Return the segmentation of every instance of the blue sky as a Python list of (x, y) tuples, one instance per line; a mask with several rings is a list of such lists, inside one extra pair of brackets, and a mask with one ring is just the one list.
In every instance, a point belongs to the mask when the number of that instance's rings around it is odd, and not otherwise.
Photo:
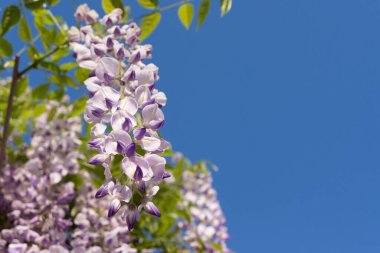
[[(169, 95), (164, 134), (176, 150), (181, 151), (193, 160), (211, 159), (221, 170), (214, 174), (214, 182), (227, 218), (231, 236), (230, 247), (237, 252), (284, 253), (371, 253), (380, 251), (380, 42), (380, 0), (248, 0), (234, 1), (232, 11), (223, 18), (219, 18), (218, 1), (214, 0), (210, 15), (199, 32), (185, 30), (178, 21), (175, 10), (165, 13), (159, 27), (147, 41), (154, 45), (154, 61), (160, 68), (159, 87)], [(65, 1), (52, 11), (70, 20), (73, 13), (71, 5)], [(88, 1), (99, 9), (99, 1)], [(174, 1), (162, 0), (162, 6)]]

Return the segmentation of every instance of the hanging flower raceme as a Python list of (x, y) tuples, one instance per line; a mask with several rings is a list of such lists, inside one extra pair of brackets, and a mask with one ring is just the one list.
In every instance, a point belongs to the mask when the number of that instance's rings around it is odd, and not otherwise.
[[(159, 189), (158, 185), (169, 175), (165, 171), (166, 160), (158, 154), (168, 148), (169, 143), (160, 137), (159, 132), (165, 121), (162, 108), (166, 103), (166, 97), (164, 93), (157, 90), (156, 85), (158, 78), (158, 68), (153, 64), (144, 64), (143, 60), (151, 57), (152, 46), (139, 44), (140, 28), (134, 23), (121, 25), (122, 13), (121, 9), (115, 9), (100, 20), (96, 20), (97, 15), (85, 5), (80, 5), (75, 15), (78, 21), (85, 21), (86, 25), (79, 29), (72, 26), (69, 32), (72, 50), (80, 67), (91, 70), (91, 75), (84, 83), (89, 92), (89, 99), (86, 104), (85, 119), (88, 123), (93, 124), (91, 135), (92, 139), (89, 143), (89, 147), (99, 152), (89, 160), (90, 164), (103, 166), (106, 180), (95, 195), (96, 199), (108, 196), (110, 200), (108, 214), (109, 218), (124, 209), (122, 216), (126, 222), (129, 230), (133, 229), (139, 220), (141, 211), (144, 210), (151, 215), (160, 216), (160, 212), (152, 200)], [(120, 173), (112, 167), (112, 162), (117, 156), (122, 157)]]
[[(204, 166), (193, 165), (193, 167), (187, 169), (183, 172), (182, 179), (183, 184), (182, 189), (183, 201), (180, 205), (180, 208), (184, 208), (190, 210), (190, 220), (181, 220), (178, 225), (183, 231), (183, 239), (189, 246), (197, 252), (206, 251), (211, 253), (218, 252), (226, 253), (231, 252), (228, 248), (226, 243), (229, 238), (226, 225), (226, 220), (218, 200), (216, 191), (212, 186), (212, 178), (211, 173), (207, 171)], [(182, 159), (182, 156), (177, 153), (173, 157), (173, 162), (176, 163)], [(214, 246), (215, 243), (221, 248), (217, 250)]]
[[(69, 252), (66, 242), (67, 232), (72, 226), (71, 220), (67, 217), (70, 203), (74, 197), (74, 184), (63, 180), (65, 176), (78, 172), (79, 166), (76, 159), (81, 156), (76, 150), (80, 143), (78, 137), (81, 130), (80, 118), (68, 118), (71, 108), (52, 101), (46, 105), (46, 112), (37, 118), (35, 128), (32, 135), (30, 148), (27, 153), (28, 159), (25, 165), (18, 167), (12, 167), (8, 164), (2, 171), (2, 175), (0, 179), (1, 189), (4, 200), (1, 204), (10, 203), (8, 217), (12, 227), (8, 229), (1, 230), (0, 241), (0, 252), (24, 252), (28, 253), (47, 252)], [(55, 119), (49, 118), (55, 114)]]
[(72, 246), (72, 253), (80, 253), (84, 252), (97, 253), (107, 252), (124, 253), (134, 253), (138, 251), (130, 247), (130, 242), (131, 240), (128, 229), (125, 225), (120, 216), (109, 218), (111, 219), (105, 218), (102, 214), (102, 210), (107, 208), (108, 204), (106, 199), (97, 200), (93, 198), (96, 190), (92, 184), (90, 175), (86, 172), (82, 172), (83, 184), (77, 194), (75, 205), (72, 212), (76, 212), (74, 220), (74, 224), (75, 228), (71, 235), (70, 245)]

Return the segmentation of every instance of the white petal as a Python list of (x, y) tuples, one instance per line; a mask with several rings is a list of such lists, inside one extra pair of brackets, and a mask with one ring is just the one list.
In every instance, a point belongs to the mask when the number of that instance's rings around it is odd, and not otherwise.
[(144, 150), (151, 152), (155, 151), (160, 147), (161, 143), (160, 139), (154, 137), (144, 136), (142, 140), (141, 141), (141, 145)]

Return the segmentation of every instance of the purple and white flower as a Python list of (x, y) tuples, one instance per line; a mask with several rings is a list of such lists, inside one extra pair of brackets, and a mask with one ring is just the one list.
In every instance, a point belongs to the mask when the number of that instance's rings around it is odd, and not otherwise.
[[(109, 194), (110, 202), (108, 216), (113, 216), (125, 207), (124, 216), (130, 230), (134, 227), (140, 216), (139, 212), (143, 209), (148, 213), (157, 216), (161, 215), (158, 209), (151, 200), (154, 194), (142, 198), (140, 203), (131, 203), (135, 187), (139, 191), (150, 191), (163, 181), (169, 174), (165, 172), (166, 159), (158, 155), (169, 147), (169, 143), (162, 138), (158, 132), (164, 125), (165, 119), (162, 109), (166, 104), (167, 99), (164, 93), (156, 89), (158, 78), (158, 67), (151, 63), (146, 65), (142, 61), (152, 57), (152, 45), (139, 45), (140, 28), (134, 23), (126, 24), (120, 24), (122, 17), (122, 10), (116, 9), (97, 21), (93, 19), (97, 16), (85, 5), (81, 5), (75, 14), (77, 20), (86, 22), (86, 26), (79, 29), (71, 28), (69, 32), (72, 49), (79, 65), (92, 71), (92, 75), (84, 82), (89, 92), (89, 99), (86, 104), (85, 119), (89, 124), (95, 124), (92, 130), (92, 140), (88, 143), (90, 148), (99, 152), (89, 160), (90, 164), (103, 166), (107, 181), (97, 192), (96, 197), (101, 198)], [(121, 171), (117, 172), (112, 169), (111, 163), (117, 156), (121, 158)], [(98, 29), (100, 23), (104, 29)], [(96, 22), (97, 26), (90, 26)], [(118, 175), (115, 179), (112, 174)]]

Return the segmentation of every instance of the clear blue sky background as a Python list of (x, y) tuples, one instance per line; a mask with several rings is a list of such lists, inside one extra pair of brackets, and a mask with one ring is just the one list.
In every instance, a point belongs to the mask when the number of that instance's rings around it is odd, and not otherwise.
[[(172, 142), (174, 148), (184, 153), (193, 160), (208, 159), (219, 165), (220, 171), (214, 175), (215, 186), (226, 215), (231, 236), (230, 247), (237, 252), (282, 253), (380, 253), (380, 0), (235, 0), (230, 14), (220, 19), (217, 0), (213, 0), (210, 16), (200, 31), (185, 31), (178, 21), (175, 10), (165, 13), (159, 27), (147, 42), (154, 44), (154, 61), (160, 68), (159, 88), (167, 93), (169, 100), (166, 112), (165, 136)], [(73, 16), (71, 1), (64, 0), (54, 11), (69, 20)], [(100, 11), (99, 1), (88, 1)], [(162, 0), (162, 6), (174, 1)]]

